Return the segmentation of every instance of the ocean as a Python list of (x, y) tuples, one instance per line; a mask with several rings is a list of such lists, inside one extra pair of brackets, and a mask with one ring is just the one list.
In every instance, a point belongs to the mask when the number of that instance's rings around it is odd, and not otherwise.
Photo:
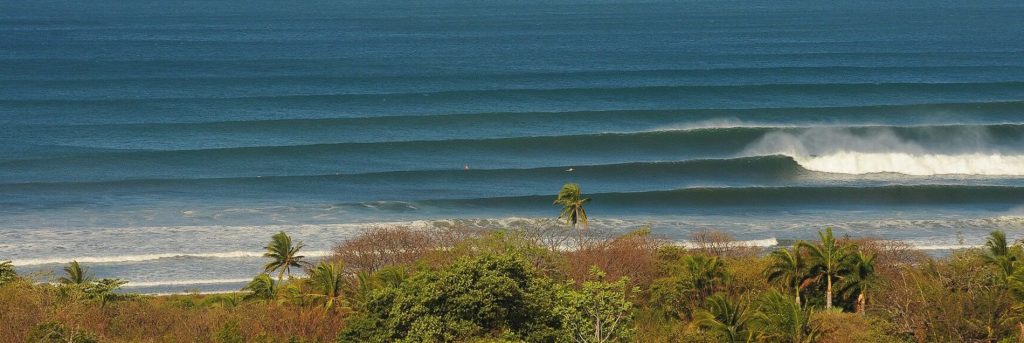
[(683, 242), (700, 230), (717, 230), (764, 247), (815, 237), (817, 231), (830, 226), (839, 234), (901, 240), (923, 249), (942, 250), (982, 244), (990, 229), (1005, 230), (1013, 240), (1024, 236), (1024, 3), (1014, 1), (507, 1), (305, 1), (300, 3), (205, 1), (0, 1), (0, 260), (13, 260), (19, 272), (44, 278), (74, 258), (100, 277), (123, 277), (127, 291), (146, 293), (237, 290), (262, 269), (261, 249), (281, 229), (306, 243), (305, 254), (314, 260), (368, 226), (379, 224), (429, 228), (453, 223), (496, 228), (558, 217), (552, 201), (562, 183), (578, 182), (592, 201), (587, 209), (594, 227), (620, 233), (649, 224), (655, 234)]

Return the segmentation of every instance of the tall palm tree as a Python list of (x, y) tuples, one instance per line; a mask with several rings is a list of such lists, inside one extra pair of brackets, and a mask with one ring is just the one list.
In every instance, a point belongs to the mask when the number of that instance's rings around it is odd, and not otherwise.
[(582, 232), (588, 229), (588, 221), (586, 212), (584, 205), (592, 199), (588, 198), (582, 198), (582, 194), (580, 186), (575, 183), (566, 183), (560, 190), (553, 204), (561, 206), (562, 208), (559, 218), (565, 220), (567, 225), (570, 225), (579, 232), (580, 240), (582, 243)]
[(301, 268), (310, 264), (304, 260), (304, 256), (297, 254), (304, 246), (301, 241), (297, 242), (293, 245), (292, 239), (285, 232), (281, 231), (273, 236), (269, 245), (264, 248), (268, 251), (263, 255), (273, 260), (265, 265), (265, 271), (267, 274), (278, 270), (278, 279), (281, 280), (286, 273), (290, 276), (290, 271), (291, 267)]
[(717, 333), (722, 336), (725, 342), (748, 342), (753, 340), (753, 334), (748, 327), (752, 318), (748, 312), (747, 307), (744, 303), (731, 301), (722, 294), (719, 293), (707, 298), (707, 309), (697, 311), (694, 318), (693, 324), (701, 328)]
[(67, 276), (62, 277), (58, 280), (60, 284), (83, 286), (90, 283), (93, 278), (88, 272), (88, 269), (83, 267), (76, 261), (72, 261), (67, 266), (63, 268)]
[(251, 293), (245, 296), (246, 299), (261, 299), (268, 300), (276, 297), (276, 286), (274, 281), (268, 274), (260, 273), (242, 289)]
[(315, 268), (310, 271), (309, 284), (316, 293), (308, 294), (313, 299), (324, 303), (325, 309), (330, 309), (341, 302), (343, 293), (345, 286), (345, 281), (343, 273), (344, 268), (340, 261), (333, 263), (325, 261), (321, 261)]
[(762, 340), (772, 342), (810, 343), (815, 341), (821, 332), (817, 327), (810, 325), (811, 309), (807, 307), (802, 307), (777, 290), (771, 290), (758, 299), (758, 308), (753, 317), (752, 323), (758, 330)]
[(808, 277), (808, 268), (797, 244), (790, 249), (784, 248), (778, 249), (769, 254), (769, 264), (763, 272), (769, 282), (777, 284), (787, 289), (795, 291), (795, 304), (801, 305), (801, 290), (809, 285), (811, 280)]
[(819, 231), (820, 243), (816, 245), (805, 242), (798, 242), (798, 246), (806, 250), (812, 262), (811, 269), (813, 274), (817, 274), (817, 276), (826, 278), (827, 282), (826, 295), (826, 308), (831, 310), (833, 297), (833, 280), (840, 277), (843, 267), (843, 263), (847, 257), (851, 246), (847, 244), (839, 244), (834, 237), (831, 228), (827, 228), (824, 232)]
[(876, 283), (876, 276), (874, 272), (876, 254), (867, 254), (859, 250), (855, 253), (850, 255), (847, 261), (847, 274), (840, 283), (840, 289), (842, 294), (851, 295), (856, 294), (857, 298), (855, 308), (856, 313), (861, 313), (865, 310), (867, 298), (867, 290)]

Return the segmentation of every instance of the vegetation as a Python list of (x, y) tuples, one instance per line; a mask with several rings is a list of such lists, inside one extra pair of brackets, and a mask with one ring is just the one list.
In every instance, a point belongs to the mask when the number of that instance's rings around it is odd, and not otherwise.
[(618, 235), (579, 228), (586, 219), (578, 187), (565, 187), (559, 194), (567, 227), (576, 227), (581, 244), (570, 250), (559, 244), (568, 232), (522, 223), (487, 231), (455, 225), (429, 230), (388, 227), (370, 227), (363, 235), (338, 244), (332, 255), (312, 265), (299, 254), (302, 246), (282, 231), (272, 236), (266, 248), (269, 262), (239, 293), (159, 296), (129, 295), (119, 290), (123, 280), (93, 277), (87, 267), (73, 261), (64, 268), (64, 275), (40, 283), (17, 274), (10, 262), (0, 262), (1, 342), (623, 342), (1010, 342), (1024, 340), (1024, 247), (994, 230), (984, 248), (962, 250), (934, 259), (898, 242), (863, 239), (836, 238), (830, 228), (819, 232), (819, 239), (767, 251), (738, 245), (724, 233), (697, 232), (686, 247), (652, 235), (649, 227)]

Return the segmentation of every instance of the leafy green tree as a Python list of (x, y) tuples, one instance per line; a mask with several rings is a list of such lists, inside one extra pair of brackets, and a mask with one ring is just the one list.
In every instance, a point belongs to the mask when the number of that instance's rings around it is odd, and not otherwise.
[(582, 232), (588, 229), (588, 218), (584, 205), (590, 201), (590, 198), (583, 198), (580, 186), (575, 183), (566, 183), (560, 190), (553, 204), (562, 207), (559, 218), (565, 220), (567, 225), (570, 225), (578, 231), (581, 245), (582, 243)]
[(814, 342), (822, 332), (811, 324), (811, 309), (802, 306), (777, 290), (770, 290), (757, 300), (757, 309), (752, 321), (752, 326), (757, 327), (761, 341), (776, 342), (807, 343)]
[(285, 274), (290, 275), (290, 271), (292, 267), (300, 268), (309, 265), (304, 256), (297, 254), (304, 246), (301, 241), (293, 244), (292, 238), (282, 231), (273, 236), (269, 245), (265, 247), (267, 252), (263, 255), (273, 260), (264, 266), (266, 273), (271, 273), (278, 270), (278, 280), (282, 280)]
[(11, 261), (2, 261), (0, 264), (0, 285), (13, 281), (17, 278), (17, 274)]
[(746, 304), (728, 299), (725, 295), (718, 293), (706, 299), (706, 309), (698, 310), (695, 314), (693, 325), (712, 332), (720, 336), (723, 342), (728, 342), (732, 343), (741, 342), (751, 342), (754, 338), (754, 333), (750, 329), (752, 317)]
[(310, 271), (310, 277), (306, 280), (314, 292), (307, 295), (317, 302), (322, 303), (325, 309), (330, 309), (343, 303), (343, 291), (345, 283), (343, 272), (344, 266), (340, 261), (336, 262), (321, 261), (315, 268)]
[(67, 276), (59, 278), (58, 282), (67, 285), (74, 285), (83, 287), (92, 282), (93, 278), (89, 273), (87, 268), (82, 267), (77, 261), (73, 261), (63, 268)]
[(826, 308), (831, 310), (833, 302), (833, 285), (834, 279), (840, 278), (843, 270), (844, 263), (852, 247), (850, 244), (841, 244), (835, 239), (831, 228), (826, 228), (825, 232), (819, 232), (820, 244), (812, 244), (805, 242), (799, 242), (798, 246), (806, 250), (812, 262), (811, 269), (813, 274), (826, 279)]
[(241, 290), (251, 292), (245, 296), (245, 299), (256, 299), (269, 300), (275, 298), (277, 293), (275, 282), (268, 274), (260, 273)]
[(867, 254), (859, 250), (855, 253), (850, 255), (847, 261), (846, 274), (839, 284), (840, 293), (852, 297), (856, 295), (855, 312), (860, 313), (865, 311), (867, 300), (867, 293), (869, 289), (877, 284), (877, 278), (874, 271), (876, 254)]
[(416, 273), (396, 287), (387, 286), (374, 292), (364, 310), (353, 316), (339, 336), (339, 342), (385, 342), (464, 341), (473, 338), (497, 338), (532, 341), (552, 341), (564, 336), (560, 321), (553, 311), (557, 304), (557, 284), (537, 275), (532, 266), (521, 256), (484, 254), (479, 256), (462, 258), (452, 265), (437, 271), (424, 270)]
[(633, 317), (632, 309), (633, 305), (626, 297), (628, 279), (622, 278), (615, 282), (608, 282), (604, 281), (605, 274), (598, 268), (594, 267), (590, 271), (592, 280), (584, 282), (578, 291), (567, 287), (558, 298), (565, 303), (555, 310), (563, 318), (564, 324), (574, 342), (583, 343), (624, 342), (629, 340), (633, 333), (632, 321)]
[(771, 252), (768, 257), (770, 263), (764, 271), (764, 274), (769, 282), (793, 291), (795, 295), (795, 304), (801, 305), (801, 292), (809, 283), (807, 265), (798, 247), (794, 246), (792, 249), (782, 248)]

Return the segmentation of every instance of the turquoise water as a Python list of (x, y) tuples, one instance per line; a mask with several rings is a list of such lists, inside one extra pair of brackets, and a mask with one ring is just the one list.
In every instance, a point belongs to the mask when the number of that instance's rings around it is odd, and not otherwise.
[(1024, 23), (1024, 5), (1012, 1), (944, 2), (806, 2), (600, 1), (432, 1), (423, 3), (324, 1), (285, 4), (273, 2), (0, 2), (0, 260), (13, 259), (23, 272), (58, 270), (61, 263), (78, 258), (99, 275), (128, 278), (130, 291), (233, 290), (259, 270), (259, 251), (271, 234), (283, 229), (303, 240), (314, 258), (367, 225), (386, 222), (425, 228), (456, 221), (469, 225), (500, 226), (558, 216), (550, 200), (564, 182), (579, 182), (594, 199), (589, 211), (597, 228), (622, 231), (649, 223), (657, 234), (684, 241), (696, 230), (717, 229), (760, 245), (807, 238), (826, 225), (846, 234), (906, 240), (927, 250), (978, 244), (991, 228), (1024, 235)]

